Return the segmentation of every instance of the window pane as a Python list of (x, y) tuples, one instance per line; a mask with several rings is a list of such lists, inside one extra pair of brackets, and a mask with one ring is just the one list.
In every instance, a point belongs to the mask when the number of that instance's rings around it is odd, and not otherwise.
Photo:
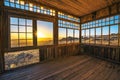
[(110, 45), (118, 45), (118, 25), (113, 25), (111, 26), (110, 27)]
[(33, 32), (33, 31), (32, 27), (27, 27), (27, 32)]
[(11, 33), (11, 47), (18, 47), (18, 33)]
[(59, 44), (66, 44), (66, 29), (64, 28), (59, 28)]
[(33, 34), (31, 33), (27, 33), (27, 39), (33, 39)]
[(96, 40), (95, 38), (96, 44), (101, 44), (101, 28), (96, 28)]
[(85, 43), (85, 30), (82, 30), (82, 43)]
[(20, 47), (22, 47), (26, 46), (26, 40), (19, 40), (20, 42)]
[(25, 25), (25, 19), (20, 18), (19, 21), (19, 25)]
[(27, 46), (33, 46), (33, 40), (27, 40)]
[(79, 30), (75, 30), (75, 34), (74, 41), (75, 43), (79, 43)]
[(24, 26), (19, 26), (19, 32), (26, 32), (26, 27)]
[(51, 22), (41, 21), (37, 21), (37, 44), (40, 45), (52, 45), (53, 43), (53, 23)]
[(86, 32), (85, 43), (89, 43), (89, 38), (90, 40), (89, 35), (89, 29), (87, 29)]
[(14, 25), (9, 26), (11, 27), (11, 32), (18, 32), (18, 26)]
[(6, 1), (4, 2), (5, 6), (10, 6), (8, 1)]
[[(11, 20), (10, 25), (10, 32), (11, 36), (10, 34), (11, 38), (10, 37), (11, 41), (11, 47), (18, 47), (27, 46), (27, 45), (26, 41), (29, 40), (33, 40), (33, 33), (32, 24), (32, 20), (20, 18), (18, 19), (19, 18), (15, 18), (11, 17), (10, 20)], [(29, 23), (29, 26), (26, 24)], [(16, 38), (17, 40), (15, 43)], [(32, 43), (29, 44), (32, 45)]]
[(10, 20), (10, 24), (18, 24), (18, 18), (11, 17)]
[(12, 39), (11, 42), (11, 47), (18, 47), (19, 46), (18, 43), (18, 39)]
[[(31, 2), (24, 0), (4, 0), (4, 5), (7, 6), (20, 9), (24, 10), (28, 10), (33, 12), (37, 12), (49, 15), (54, 16), (55, 16), (55, 10), (48, 8), (45, 6), (43, 6), (31, 3)], [(40, 8), (41, 8), (41, 9), (40, 10)], [(79, 18), (78, 17), (78, 19), (79, 19)]]
[(102, 34), (102, 44), (108, 45), (109, 43), (109, 27), (107, 26), (105, 27), (103, 27), (102, 30), (103, 31)]
[(32, 20), (27, 20), (27, 24), (28, 26), (32, 26)]
[[(119, 15), (116, 15), (114, 16), (104, 18), (94, 21), (85, 23), (81, 25), (82, 29), (81, 27), (82, 31), (82, 41), (83, 43), (83, 39), (84, 39), (84, 43), (87, 43), (87, 37), (88, 39), (87, 35), (89, 31), (86, 30), (88, 29), (90, 29), (90, 43), (94, 43), (99, 44), (109, 45), (110, 42), (110, 45), (118, 45), (119, 38), (118, 37), (118, 28), (119, 30), (118, 26), (120, 21), (118, 20), (120, 20)], [(84, 28), (85, 30), (83, 30)], [(84, 35), (84, 38), (83, 37)]]
[(95, 43), (95, 29), (90, 29), (90, 43), (93, 44)]
[(72, 43), (74, 38), (73, 35), (73, 29), (67, 29), (68, 33), (67, 38), (67, 43)]
[(26, 34), (24, 33), (19, 33), (19, 38), (22, 39), (26, 39)]
[(11, 40), (14, 39), (18, 39), (18, 33), (11, 33)]

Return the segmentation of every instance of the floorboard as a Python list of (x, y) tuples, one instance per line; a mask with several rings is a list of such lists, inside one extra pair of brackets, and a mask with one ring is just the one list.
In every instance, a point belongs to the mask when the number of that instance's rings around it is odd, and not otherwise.
[(30, 67), (20, 69), (5, 73), (1, 75), (0, 76), (0, 80), (120, 80), (120, 66), (116, 64), (115, 64), (95, 58), (86, 55), (83, 55), (79, 56), (74, 56), (66, 57), (50, 61), (40, 64), (39, 64), (32, 66), (28, 66)]

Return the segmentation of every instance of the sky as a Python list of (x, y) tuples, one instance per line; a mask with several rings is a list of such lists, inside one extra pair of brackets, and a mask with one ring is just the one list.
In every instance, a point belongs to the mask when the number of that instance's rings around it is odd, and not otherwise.
[(53, 23), (52, 22), (40, 21), (38, 19), (37, 24), (37, 34), (39, 38), (53, 38)]

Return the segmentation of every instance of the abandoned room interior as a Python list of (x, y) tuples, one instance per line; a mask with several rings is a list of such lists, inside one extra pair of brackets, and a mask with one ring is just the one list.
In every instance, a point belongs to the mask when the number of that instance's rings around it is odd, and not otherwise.
[(120, 80), (120, 0), (0, 0), (0, 80)]

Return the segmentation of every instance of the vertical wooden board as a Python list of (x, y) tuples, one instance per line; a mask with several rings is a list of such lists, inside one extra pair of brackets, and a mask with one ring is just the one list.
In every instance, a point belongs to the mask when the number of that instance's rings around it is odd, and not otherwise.
[(109, 8), (104, 8), (106, 9), (103, 9), (97, 12), (96, 14), (96, 18), (101, 18), (109, 15), (110, 13), (109, 12)]
[(102, 58), (104, 52), (104, 48), (102, 46), (101, 48), (101, 54), (100, 54)]
[(51, 59), (53, 59), (53, 50), (52, 46), (50, 50), (51, 54), (50, 52), (51, 56)]
[(109, 48), (108, 51), (108, 58), (110, 58), (111, 54), (110, 52), (111, 48)]
[(55, 13), (54, 26), (53, 34), (54, 36), (54, 44), (57, 45), (58, 45), (58, 11), (55, 12)]
[(115, 48), (113, 48), (112, 55), (112, 60), (115, 60)]
[(118, 50), (119, 54), (118, 52), (119, 56), (119, 63), (120, 61), (120, 48), (118, 48), (119, 52)]
[(111, 14), (116, 14), (117, 12), (117, 4), (116, 4), (112, 6), (111, 7)]
[(119, 48), (116, 48), (116, 61), (119, 62)]
[[(1, 50), (1, 33), (2, 21), (2, 13), (1, 9), (2, 9), (0, 5), (0, 64), (1, 65), (2, 65), (2, 61), (1, 63), (2, 59)], [(1, 71), (2, 68), (1, 67), (0, 65), (0, 72), (1, 74), (2, 70)], [(1, 2), (1, 1), (0, 0), (0, 2)]]
[(44, 48), (45, 60), (49, 59), (48, 58), (48, 48)]
[[(118, 37), (119, 37), (118, 41), (119, 40), (118, 42), (120, 47), (120, 24), (118, 24), (118, 33), (119, 34)], [(119, 23), (120, 23), (120, 20), (119, 20)], [(119, 4), (120, 7), (120, 4)], [(120, 10), (119, 13), (120, 13)], [(119, 9), (120, 9), (120, 8)], [(120, 19), (120, 18), (119, 19)]]
[(49, 48), (44, 48), (44, 51), (46, 55), (46, 60), (49, 59)]
[(54, 54), (55, 58), (57, 58), (59, 53), (58, 49), (58, 45), (56, 48), (55, 46), (55, 53)]
[(59, 53), (58, 57), (59, 57), (63, 56), (61, 55), (62, 51), (61, 52), (61, 47), (59, 47)]
[[(65, 46), (62, 48), (63, 52), (62, 51), (63, 55), (64, 56), (68, 56), (66, 54), (66, 50)], [(64, 49), (65, 50), (63, 50), (63, 49)]]
[(120, 14), (120, 2), (118, 5), (118, 10)]
[(92, 14), (88, 14), (90, 15), (83, 16), (81, 19), (81, 23), (82, 23), (93, 20), (92, 16), (94, 15)]
[(44, 54), (43, 49), (40, 49), (40, 61), (44, 61)]
[(4, 58), (4, 45), (3, 44), (5, 43), (3, 37), (6, 38), (3, 33), (5, 32), (5, 29), (2, 28), (7, 27), (5, 25), (6, 23), (4, 22), (8, 22), (4, 20), (8, 20), (7, 19), (5, 15), (5, 12), (3, 8), (4, 0), (0, 0), (0, 73), (4, 72), (5, 71), (5, 67), (4, 63), (5, 65), (4, 61), (5, 63)]
[(33, 42), (34, 46), (37, 46), (37, 38), (36, 34), (37, 30), (37, 22), (36, 21), (38, 20), (33, 20)]

